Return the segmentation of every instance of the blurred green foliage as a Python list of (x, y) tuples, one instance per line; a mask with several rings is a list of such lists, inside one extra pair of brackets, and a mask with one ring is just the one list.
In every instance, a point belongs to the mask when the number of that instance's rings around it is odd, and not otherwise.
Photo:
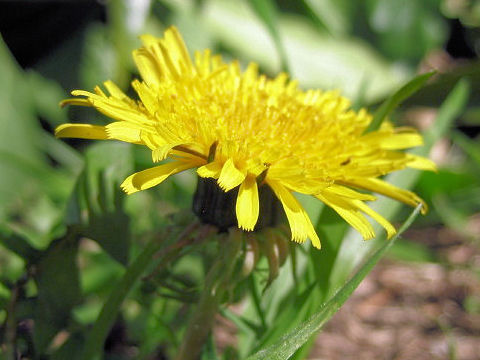
[[(0, 349), (4, 358), (12, 360), (14, 351), (28, 358), (80, 359), (85, 342), (104, 305), (150, 237), (161, 236), (164, 227), (179, 210), (189, 208), (196, 183), (193, 172), (181, 173), (154, 189), (127, 197), (118, 186), (129, 173), (151, 166), (150, 155), (134, 146), (112, 142), (93, 144), (83, 141), (64, 142), (54, 138), (51, 129), (64, 122), (104, 123), (105, 119), (89, 109), (59, 109), (58, 104), (74, 88), (90, 88), (110, 78), (127, 90), (130, 78), (137, 77), (129, 52), (139, 45), (137, 34), (148, 31), (159, 36), (170, 23), (178, 26), (191, 51), (208, 47), (228, 58), (239, 58), (243, 65), (254, 60), (270, 76), (287, 67), (303, 88), (338, 88), (356, 104), (389, 113), (392, 120), (404, 123), (406, 113), (417, 105), (442, 107), (426, 135), (427, 149), (442, 137), (450, 146), (437, 173), (398, 173), (390, 180), (417, 190), (433, 208), (421, 222), (421, 226), (447, 226), (478, 242), (478, 234), (471, 233), (467, 224), (480, 208), (480, 145), (477, 132), (466, 135), (465, 129), (477, 130), (480, 123), (480, 99), (475, 95), (469, 98), (468, 79), (475, 94), (480, 74), (478, 59), (434, 76), (429, 84), (392, 112), (405, 96), (398, 92), (383, 108), (377, 105), (411, 78), (430, 52), (445, 47), (448, 35), (448, 18), (457, 17), (470, 26), (479, 25), (474, 13), (449, 8), (449, 1), (385, 0), (354, 1), (344, 0), (263, 1), (181, 0), (146, 1), (143, 11), (137, 1), (108, 1), (106, 22), (91, 22), (30, 69), (19, 68), (4, 42), (0, 40), (0, 227), (0, 335), (3, 345)], [(314, 220), (323, 245), (322, 251), (296, 246), (293, 256), (281, 270), (277, 281), (262, 293), (268, 278), (265, 258), (239, 293), (248, 293), (241, 315), (226, 308), (221, 313), (236, 325), (238, 346), (224, 351), (223, 359), (243, 359), (269, 345), (273, 352), (252, 358), (300, 359), (307, 356), (317, 329), (334, 313), (378, 259), (370, 254), (386, 242), (376, 240), (365, 244), (333, 212), (308, 199), (300, 198)], [(109, 339), (121, 350), (116, 354), (105, 351), (104, 359), (128, 359), (127, 345), (136, 348), (135, 359), (154, 359), (159, 354), (174, 355), (190, 312), (202, 289), (205, 273), (216, 251), (207, 243), (158, 272), (150, 268), (151, 275), (135, 284), (120, 307), (115, 327), (120, 334)], [(387, 254), (402, 261), (441, 262), (437, 255), (424, 246), (399, 239)], [(405, 219), (400, 207), (382, 199), (376, 209), (389, 219)], [(295, 328), (305, 329), (285, 352), (274, 344)], [(205, 348), (204, 358), (215, 358), (217, 353), (213, 337)], [(365, 264), (346, 288), (342, 287), (360, 264)], [(477, 312), (479, 303), (472, 297), (467, 308)], [(414, 79), (414, 84), (423, 85), (424, 77)], [(332, 297), (339, 288), (342, 301)]]

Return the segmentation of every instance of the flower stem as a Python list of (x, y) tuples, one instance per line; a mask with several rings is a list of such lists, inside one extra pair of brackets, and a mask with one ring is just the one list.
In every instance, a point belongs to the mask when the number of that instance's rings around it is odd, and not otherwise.
[[(106, 338), (115, 320), (121, 305), (131, 289), (144, 271), (154, 260), (163, 267), (168, 264), (180, 254), (182, 249), (192, 241), (189, 237), (196, 227), (198, 223), (193, 223), (179, 234), (179, 230), (174, 228), (169, 228), (164, 239), (160, 240), (154, 236), (131, 265), (127, 268), (123, 277), (111, 292), (87, 338), (82, 359), (87, 360), (97, 359), (101, 351)], [(159, 256), (155, 256), (158, 252)]]
[(243, 236), (242, 231), (238, 229), (231, 229), (228, 239), (220, 241), (222, 247), (219, 252), (219, 256), (210, 269), (205, 280), (205, 285), (196, 309), (189, 323), (181, 345), (175, 359), (178, 360), (199, 360), (202, 349), (213, 326), (216, 313), (218, 312), (219, 306), (225, 295), (234, 283), (236, 259), (240, 254)]

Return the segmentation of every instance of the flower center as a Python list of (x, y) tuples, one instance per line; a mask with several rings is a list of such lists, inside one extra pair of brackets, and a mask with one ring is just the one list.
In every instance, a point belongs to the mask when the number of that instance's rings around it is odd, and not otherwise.
[[(235, 208), (239, 187), (237, 187), (225, 193), (218, 185), (216, 179), (198, 177), (198, 181), (196, 190), (193, 201), (193, 211), (202, 222), (217, 226), (222, 232), (233, 226), (238, 226)], [(254, 231), (260, 230), (266, 227), (272, 227), (282, 222), (282, 216), (281, 204), (268, 185), (262, 185), (258, 187), (259, 197), (259, 209), (260, 215), (256, 224)]]

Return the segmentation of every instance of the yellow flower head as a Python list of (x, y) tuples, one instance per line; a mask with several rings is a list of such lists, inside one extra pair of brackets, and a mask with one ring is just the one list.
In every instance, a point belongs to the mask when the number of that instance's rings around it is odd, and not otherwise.
[(120, 186), (129, 194), (158, 185), (171, 175), (195, 167), (200, 177), (217, 179), (218, 186), (226, 192), (239, 187), (236, 202), (236, 214), (239, 228), (253, 230), (259, 216), (258, 186), (269, 186), (282, 204), (290, 226), (293, 241), (303, 242), (309, 237), (315, 247), (320, 248), (320, 241), (306, 212), (294, 196), (293, 192), (312, 195), (332, 208), (367, 239), (374, 236), (373, 228), (364, 213), (379, 222), (386, 230), (389, 237), (395, 233), (393, 226), (363, 202), (376, 199), (371, 195), (353, 189), (363, 189), (385, 195), (413, 206), (424, 202), (413, 193), (393, 186), (380, 179), (382, 175), (407, 167), (434, 170), (434, 164), (427, 159), (398, 151), (423, 144), (421, 136), (412, 128), (396, 128), (385, 122), (379, 130), (364, 134), (373, 117), (364, 110), (351, 111), (349, 101), (336, 91), (302, 90), (283, 73), (272, 79), (258, 74), (257, 65), (251, 64), (243, 72), (238, 62), (226, 63), (218, 56), (212, 56), (209, 50), (195, 53), (192, 60), (177, 29), (171, 26), (160, 39), (147, 35), (142, 36), (143, 47), (133, 52), (133, 58), (144, 81), (134, 80), (132, 85), (140, 100), (131, 99), (109, 80), (104, 83), (107, 93), (97, 86), (94, 93), (76, 89), (71, 94), (82, 97), (65, 100), (63, 104), (91, 106), (115, 121), (105, 126), (82, 124), (63, 124), (56, 129), (56, 136), (92, 139), (112, 139), (147, 146), (152, 152), (153, 163), (169, 159), (160, 165), (130, 175)]

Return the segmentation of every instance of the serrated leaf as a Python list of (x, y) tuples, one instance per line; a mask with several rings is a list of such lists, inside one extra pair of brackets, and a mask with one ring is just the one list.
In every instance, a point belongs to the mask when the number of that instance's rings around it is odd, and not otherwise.
[(96, 143), (87, 150), (85, 158), (85, 166), (77, 181), (76, 187), (67, 206), (67, 223), (79, 225), (83, 235), (95, 241), (109, 254), (116, 260), (123, 264), (127, 264), (130, 241), (130, 220), (123, 208), (123, 202), (126, 196), (121, 190), (119, 184), (132, 172), (133, 164), (133, 158), (131, 147), (127, 144), (113, 142), (111, 143)]

